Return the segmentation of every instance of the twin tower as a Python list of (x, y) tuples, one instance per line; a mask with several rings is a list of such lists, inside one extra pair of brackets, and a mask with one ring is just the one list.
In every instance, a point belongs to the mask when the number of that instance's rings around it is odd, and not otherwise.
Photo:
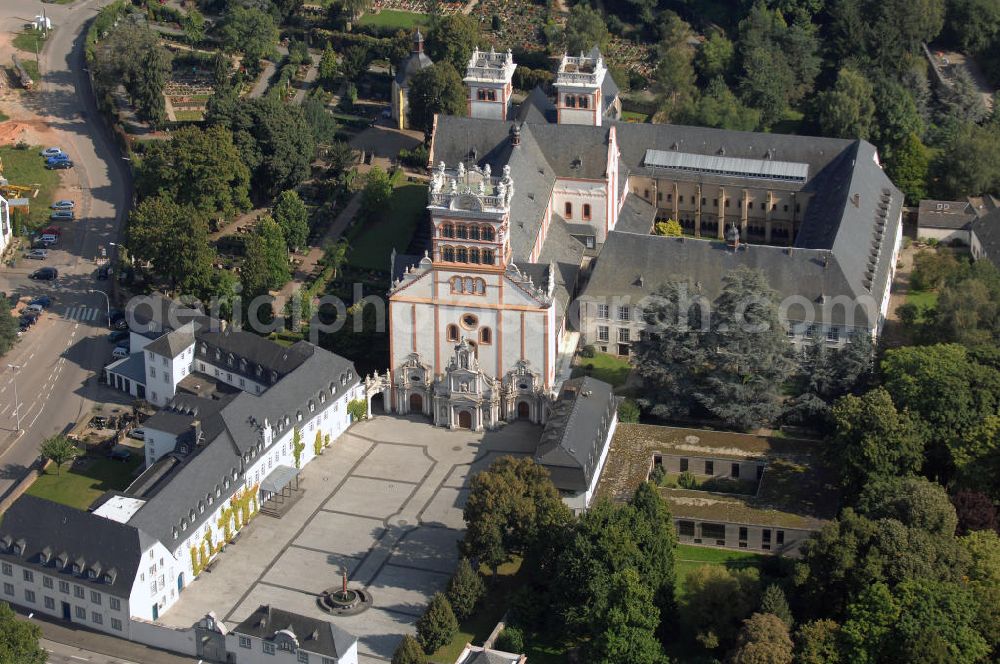
[[(616, 114), (618, 90), (607, 71), (602, 54), (595, 46), (589, 53), (576, 56), (562, 55), (554, 86), (556, 90), (555, 105), (543, 110), (557, 123), (601, 126), (603, 118), (610, 112)], [(488, 51), (474, 50), (467, 65), (464, 80), (467, 91), (467, 112), (470, 117), (503, 120), (513, 119), (513, 77), (516, 67), (511, 50), (499, 53), (492, 49)], [(409, 81), (414, 74), (433, 63), (424, 51), (423, 37), (418, 29), (414, 34), (413, 46), (410, 57), (399, 66), (392, 88), (392, 116), (399, 129), (407, 129), (407, 117)]]

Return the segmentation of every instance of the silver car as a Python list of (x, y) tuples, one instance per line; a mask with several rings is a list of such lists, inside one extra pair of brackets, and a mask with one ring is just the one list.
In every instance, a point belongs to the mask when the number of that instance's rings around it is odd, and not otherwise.
[(48, 249), (34, 249), (27, 252), (26, 257), (32, 259), (41, 260), (47, 258), (48, 254)]

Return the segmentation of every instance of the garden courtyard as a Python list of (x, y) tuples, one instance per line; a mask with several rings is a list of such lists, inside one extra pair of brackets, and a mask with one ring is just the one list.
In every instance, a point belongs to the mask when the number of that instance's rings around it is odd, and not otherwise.
[(494, 432), (449, 431), (431, 426), (426, 419), (382, 415), (354, 426), (301, 473), (302, 498), (279, 520), (261, 514), (243, 531), (238, 542), (219, 555), (216, 564), (187, 588), (177, 603), (160, 618), (166, 625), (189, 627), (211, 610), (231, 628), (261, 604), (270, 603), (300, 614), (327, 617), (317, 606), (317, 598), (326, 588), (340, 585), (342, 569), (347, 569), (351, 586), (365, 587), (373, 596), (373, 608), (359, 615), (331, 619), (358, 637), (361, 663), (389, 660), (402, 634), (414, 632), (414, 624), (435, 591), (444, 590), (458, 560), (457, 544), (464, 528), (462, 513), (469, 478), (501, 455), (533, 453), (542, 429), (519, 421)]

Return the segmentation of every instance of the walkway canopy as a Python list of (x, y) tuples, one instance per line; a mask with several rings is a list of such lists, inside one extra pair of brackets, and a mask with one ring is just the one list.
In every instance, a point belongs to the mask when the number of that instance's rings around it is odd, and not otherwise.
[(277, 494), (282, 493), (285, 488), (294, 481), (295, 484), (294, 489), (298, 489), (298, 478), (299, 470), (293, 467), (285, 465), (277, 465), (262, 482), (260, 486), (261, 491), (271, 494)]

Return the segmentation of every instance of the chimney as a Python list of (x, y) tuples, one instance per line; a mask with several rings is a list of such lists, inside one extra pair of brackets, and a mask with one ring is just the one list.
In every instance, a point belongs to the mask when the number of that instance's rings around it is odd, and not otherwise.
[(857, 208), (861, 207), (860, 206), (860, 193), (856, 193), (852, 196), (851, 200), (852, 204)]
[(196, 446), (201, 444), (202, 434), (200, 420), (196, 419), (192, 421), (190, 426), (193, 440), (192, 441), (192, 446)]
[(516, 124), (512, 124), (509, 134), (510, 138), (511, 145), (515, 147), (519, 146), (521, 141), (520, 132), (520, 128)]

